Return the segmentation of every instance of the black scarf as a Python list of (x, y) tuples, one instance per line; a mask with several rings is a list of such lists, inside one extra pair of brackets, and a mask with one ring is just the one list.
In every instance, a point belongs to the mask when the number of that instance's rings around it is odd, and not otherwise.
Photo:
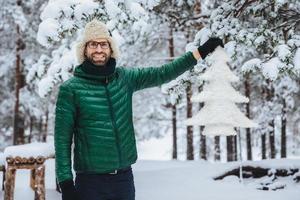
[(108, 76), (112, 75), (115, 71), (116, 65), (116, 60), (114, 58), (110, 58), (108, 62), (103, 66), (98, 66), (94, 64), (87, 59), (82, 63), (82, 70), (86, 73), (91, 75), (102, 76)]

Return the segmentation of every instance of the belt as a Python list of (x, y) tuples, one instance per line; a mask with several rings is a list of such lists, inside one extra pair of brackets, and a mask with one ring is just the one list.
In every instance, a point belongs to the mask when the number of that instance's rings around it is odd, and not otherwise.
[(124, 173), (130, 171), (132, 169), (130, 165), (129, 167), (126, 167), (121, 169), (117, 169), (110, 172), (104, 173), (91, 172), (81, 171), (77, 171), (76, 173), (77, 175), (82, 174), (93, 174), (98, 175), (96, 174), (101, 175), (114, 175)]
[(125, 167), (127, 168), (119, 169), (115, 170), (107, 174), (113, 175), (123, 173), (128, 171), (131, 170), (131, 167)]

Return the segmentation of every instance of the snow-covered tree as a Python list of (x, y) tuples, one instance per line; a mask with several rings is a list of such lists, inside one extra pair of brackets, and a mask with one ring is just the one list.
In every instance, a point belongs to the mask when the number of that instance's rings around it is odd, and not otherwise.
[(47, 48), (53, 47), (52, 56), (47, 58), (42, 54), (37, 65), (32, 69), (30, 77), (31, 80), (35, 78), (38, 79), (39, 91), (40, 96), (45, 97), (52, 91), (55, 86), (71, 77), (71, 73), (76, 65), (78, 64), (75, 58), (75, 49), (74, 47), (82, 35), (82, 31), (86, 23), (96, 18), (106, 23), (113, 36), (117, 39), (118, 43), (122, 44), (122, 39), (120, 32), (124, 29), (137, 26), (143, 19), (146, 13), (138, 2), (131, 0), (116, 1), (116, 0), (95, 1), (91, 0), (84, 1), (80, 0), (70, 0), (64, 1), (54, 0), (50, 0), (43, 10), (40, 17), (42, 21), (39, 26), (37, 37), (38, 42)]
[[(226, 51), (228, 52), (233, 60), (232, 64), (232, 68), (243, 81), (243, 85), (237, 85), (241, 90), (245, 90), (245, 94), (250, 98), (252, 103), (246, 105), (247, 116), (252, 116), (260, 125), (260, 130), (255, 128), (255, 133), (260, 132), (262, 141), (261, 145), (262, 149), (266, 149), (266, 141), (270, 142), (271, 153), (270, 157), (274, 157), (276, 153), (275, 142), (279, 137), (275, 137), (275, 124), (274, 119), (278, 116), (285, 115), (281, 112), (286, 109), (280, 109), (283, 100), (275, 98), (276, 92), (273, 88), (277, 88), (274, 80), (283, 78), (287, 75), (296, 80), (299, 75), (299, 66), (297, 57), (299, 50), (299, 13), (299, 1), (246, 1), (215, 1), (212, 3), (207, 2), (202, 4), (205, 7), (210, 10), (210, 13), (208, 22), (204, 21), (205, 26), (198, 34), (199, 41), (208, 36), (217, 36), (224, 39)], [(250, 130), (247, 128), (247, 155), (248, 159), (252, 159)], [(266, 150), (262, 150), (262, 157), (266, 159)], [(200, 62), (196, 68), (201, 70)], [(202, 70), (205, 70), (206, 63), (204, 63)], [(289, 94), (290, 97), (295, 98), (295, 95)], [(294, 112), (291, 108), (288, 112)], [(284, 124), (284, 117), (281, 123)], [(268, 133), (269, 138), (265, 138)]]
[(26, 83), (24, 77), (27, 72), (28, 66), (38, 57), (38, 53), (44, 52), (37, 43), (35, 37), (38, 23), (39, 9), (43, 3), (43, 1), (32, 1), (10, 0), (2, 3), (0, 15), (1, 42), (0, 47), (1, 47), (0, 70), (1, 70), (0, 79), (1, 85), (6, 89), (0, 89), (3, 94), (0, 98), (1, 110), (1, 128), (9, 130), (13, 125), (14, 129), (14, 143), (25, 142), (24, 137), (24, 131), (28, 126), (25, 121), (31, 116), (25, 114), (23, 110), (30, 109), (31, 104), (27, 104), (26, 99), (21, 99), (24, 93), (30, 92), (31, 98), (37, 94), (33, 91), (29, 92)]

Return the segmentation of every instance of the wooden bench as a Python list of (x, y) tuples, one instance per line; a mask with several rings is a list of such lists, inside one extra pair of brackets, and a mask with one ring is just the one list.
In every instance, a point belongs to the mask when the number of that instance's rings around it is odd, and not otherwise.
[(17, 157), (8, 157), (6, 158), (7, 166), (5, 175), (4, 194), (4, 200), (13, 200), (14, 198), (15, 179), (16, 171), (19, 169), (28, 169), (31, 171), (30, 180), (30, 187), (34, 190), (35, 194), (35, 200), (45, 200), (45, 165), (44, 163), (47, 158), (41, 156), (35, 157), (37, 158), (31, 157), (27, 158), (23, 157), (15, 156)]

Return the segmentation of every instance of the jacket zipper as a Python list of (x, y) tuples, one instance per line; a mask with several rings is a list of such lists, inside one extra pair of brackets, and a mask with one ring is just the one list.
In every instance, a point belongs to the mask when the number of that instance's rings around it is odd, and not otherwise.
[(108, 85), (108, 80), (106, 76), (105, 86), (104, 84), (105, 88), (106, 94), (109, 106), (110, 113), (112, 125), (116, 140), (116, 144), (118, 153), (119, 167), (120, 167), (122, 162), (121, 157), (121, 153), (119, 139), (118, 131), (116, 127), (117, 127), (116, 124), (113, 112), (112, 104), (109, 91), (107, 87)]

